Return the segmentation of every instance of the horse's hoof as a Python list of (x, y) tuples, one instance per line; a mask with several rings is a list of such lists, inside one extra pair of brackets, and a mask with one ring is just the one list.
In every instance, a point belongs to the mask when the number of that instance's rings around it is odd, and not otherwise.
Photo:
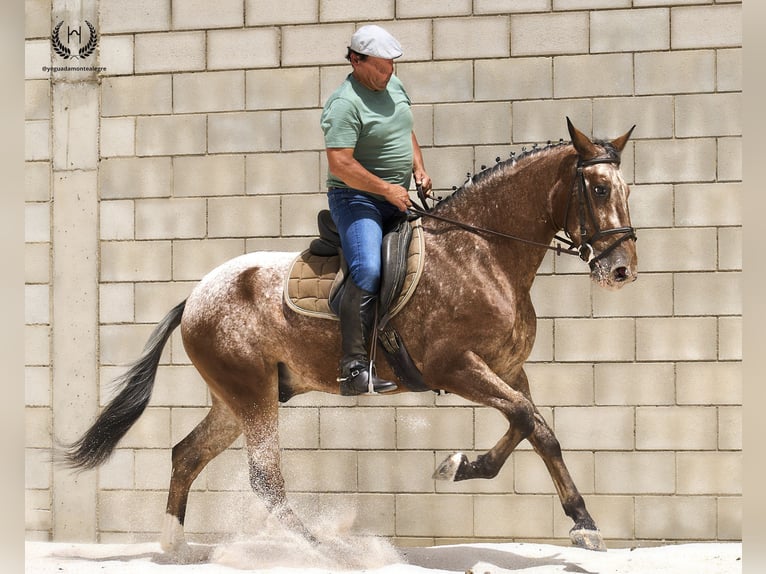
[(443, 461), (434, 472), (432, 476), (433, 479), (452, 481), (458, 480), (458, 473), (461, 468), (469, 463), (465, 454), (461, 453), (455, 453)]
[(574, 527), (569, 534), (573, 545), (589, 550), (604, 552), (606, 552), (607, 548), (603, 540), (603, 537), (598, 529), (588, 529)]

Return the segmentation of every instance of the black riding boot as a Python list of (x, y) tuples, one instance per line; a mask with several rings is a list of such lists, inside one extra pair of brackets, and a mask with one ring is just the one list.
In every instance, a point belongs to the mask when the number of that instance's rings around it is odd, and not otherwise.
[(368, 355), (368, 348), (374, 324), (378, 295), (360, 289), (349, 276), (341, 296), (339, 315), (341, 328), (343, 357), (340, 362), (340, 375), (338, 379), (341, 394), (346, 396), (373, 393), (383, 393), (397, 390), (397, 385), (393, 382), (378, 378)]

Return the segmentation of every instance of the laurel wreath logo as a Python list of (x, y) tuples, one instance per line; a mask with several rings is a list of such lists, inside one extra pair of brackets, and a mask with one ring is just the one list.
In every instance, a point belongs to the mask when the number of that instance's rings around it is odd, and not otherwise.
[(89, 27), (90, 35), (88, 42), (80, 48), (77, 54), (72, 54), (71, 50), (61, 42), (59, 35), (59, 31), (64, 22), (62, 21), (55, 26), (51, 37), (52, 46), (57, 55), (65, 59), (73, 58), (77, 59), (89, 57), (95, 50), (98, 43), (98, 36), (95, 27), (89, 21), (85, 20), (85, 24)]

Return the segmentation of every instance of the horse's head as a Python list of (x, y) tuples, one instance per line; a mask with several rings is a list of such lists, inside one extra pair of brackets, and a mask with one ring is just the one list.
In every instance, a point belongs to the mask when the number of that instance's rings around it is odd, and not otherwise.
[(637, 276), (637, 259), (635, 243), (635, 230), (631, 225), (628, 204), (629, 188), (622, 175), (620, 168), (620, 156), (633, 130), (610, 142), (592, 141), (572, 125), (571, 121), (567, 118), (569, 132), (578, 155), (576, 176), (567, 211), (566, 230), (580, 250), (581, 257), (590, 263), (592, 280), (604, 287), (614, 289), (619, 288), (635, 280)]

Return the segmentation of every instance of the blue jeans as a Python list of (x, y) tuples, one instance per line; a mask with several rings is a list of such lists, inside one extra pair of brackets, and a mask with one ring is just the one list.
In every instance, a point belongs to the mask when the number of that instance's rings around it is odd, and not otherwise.
[(383, 229), (404, 215), (396, 206), (384, 200), (379, 200), (367, 194), (351, 189), (331, 188), (328, 193), (329, 208), (339, 233), (344, 256), (348, 265), (352, 279), (358, 287), (368, 292), (377, 293), (380, 287), (381, 269), (381, 252)]

